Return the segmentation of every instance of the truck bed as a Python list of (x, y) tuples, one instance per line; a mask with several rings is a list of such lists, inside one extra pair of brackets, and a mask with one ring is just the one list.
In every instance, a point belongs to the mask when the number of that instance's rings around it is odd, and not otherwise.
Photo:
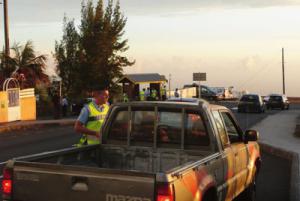
[(73, 149), (62, 151), (58, 151), (59, 155), (54, 152), (17, 159), (14, 165), (14, 200), (23, 201), (39, 201), (42, 197), (44, 201), (59, 201), (63, 197), (65, 201), (90, 200), (88, 201), (105, 200), (111, 201), (120, 199), (137, 200), (150, 201), (154, 200), (155, 190), (155, 185), (157, 181), (157, 175), (163, 173), (167, 174), (190, 163), (198, 161), (203, 157), (208, 156), (209, 152), (187, 151), (164, 149), (156, 149), (144, 147), (131, 147), (115, 145), (98, 145), (77, 149)]
[(65, 151), (61, 151), (52, 152), (15, 159), (18, 161), (23, 161), (43, 163), (71, 166), (81, 166), (99, 168), (121, 170), (144, 172), (147, 173), (168, 172), (190, 163), (198, 161), (205, 157), (206, 157), (214, 153), (207, 151), (193, 151), (170, 149), (156, 149), (144, 147), (133, 147), (105, 144), (107, 145), (102, 145), (90, 146), (79, 149), (66, 149)]

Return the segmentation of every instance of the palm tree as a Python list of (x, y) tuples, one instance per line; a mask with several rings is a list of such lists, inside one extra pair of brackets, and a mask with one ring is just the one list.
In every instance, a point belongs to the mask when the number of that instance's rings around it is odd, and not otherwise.
[(45, 73), (47, 57), (43, 55), (36, 56), (33, 45), (32, 41), (27, 41), (25, 45), (23, 46), (17, 43), (11, 49), (12, 51), (11, 56), (7, 56), (3, 52), (1, 56), (2, 60), (2, 69), (6, 77), (12, 77), (17, 78), (20, 82), (23, 88), (26, 87), (35, 87), (37, 84), (42, 83), (49, 82), (49, 78)]

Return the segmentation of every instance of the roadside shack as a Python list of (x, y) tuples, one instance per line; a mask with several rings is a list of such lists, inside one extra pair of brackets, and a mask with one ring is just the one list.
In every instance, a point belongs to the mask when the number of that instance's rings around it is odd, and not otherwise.
[(125, 74), (122, 78), (118, 80), (118, 83), (123, 85), (122, 86), (123, 94), (125, 94), (128, 96), (129, 100), (140, 100), (140, 92), (149, 88), (151, 94), (155, 89), (157, 93), (158, 100), (161, 100), (162, 94), (162, 90), (167, 82), (167, 80), (164, 76), (157, 73), (150, 73), (148, 74)]

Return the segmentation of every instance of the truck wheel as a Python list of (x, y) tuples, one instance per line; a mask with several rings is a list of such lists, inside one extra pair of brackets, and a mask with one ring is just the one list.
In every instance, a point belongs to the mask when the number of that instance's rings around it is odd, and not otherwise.
[(216, 192), (214, 189), (210, 189), (209, 191), (205, 193), (203, 198), (202, 201), (217, 201), (217, 197)]
[(255, 201), (256, 199), (256, 183), (255, 179), (252, 184), (248, 185), (250, 186), (244, 190), (238, 197), (236, 201)]

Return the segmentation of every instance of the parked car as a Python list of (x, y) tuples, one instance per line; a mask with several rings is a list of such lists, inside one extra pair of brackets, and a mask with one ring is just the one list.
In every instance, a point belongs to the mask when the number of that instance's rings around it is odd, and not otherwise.
[(208, 87), (206, 86), (201, 86), (201, 98), (211, 101), (212, 99), (212, 101), (216, 101), (223, 100), (224, 99), (223, 94), (220, 94), (215, 92)]
[(285, 95), (273, 94), (269, 96), (269, 101), (268, 99), (266, 106), (267, 104), (267, 109), (270, 109), (279, 108), (283, 110), (286, 109), (288, 110), (289, 108), (290, 103), (289, 102), (286, 96)]
[(238, 112), (256, 112), (261, 113), (265, 112), (265, 104), (261, 96), (257, 94), (246, 94), (242, 96), (238, 104)]
[[(223, 94), (217, 93), (210, 88), (210, 87), (203, 85), (200, 86), (201, 88), (201, 98), (202, 98), (209, 101), (217, 101), (222, 100), (224, 99)], [(197, 98), (199, 97), (199, 85), (194, 83), (195, 84), (189, 85), (184, 85), (184, 88), (190, 88), (195, 87), (196, 89), (196, 96), (193, 98)]]
[(252, 130), (242, 131), (230, 110), (221, 106), (211, 105), (204, 101), (200, 100), (196, 102), (140, 102), (118, 103), (111, 107), (101, 131), (102, 135), (101, 144), (68, 149), (12, 159), (5, 166), (3, 173), (3, 200), (8, 201), (80, 201), (84, 200), (93, 201), (187, 201), (219, 201), (232, 200), (240, 195), (247, 201), (252, 201), (255, 196), (255, 186), (261, 163), (259, 146), (257, 142), (258, 132)]
[(211, 90), (215, 92), (218, 96), (219, 97), (223, 99), (221, 100), (230, 100), (234, 99), (233, 90), (232, 92), (233, 88), (234, 87), (210, 87)]

